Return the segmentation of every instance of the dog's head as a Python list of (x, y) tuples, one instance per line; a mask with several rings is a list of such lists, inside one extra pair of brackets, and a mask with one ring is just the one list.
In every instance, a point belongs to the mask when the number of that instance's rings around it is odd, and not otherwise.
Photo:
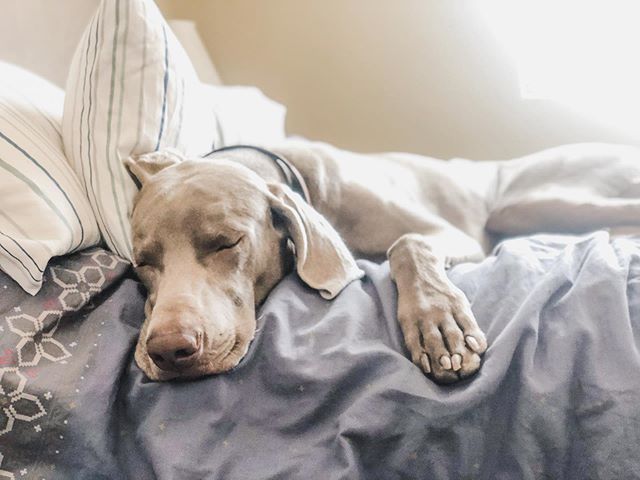
[(327, 221), (288, 187), (278, 184), (268, 184), (248, 168), (227, 160), (184, 160), (174, 152), (158, 152), (128, 159), (125, 164), (142, 185), (131, 216), (135, 269), (148, 291), (143, 324), (135, 353), (137, 364), (152, 380), (166, 380), (179, 377), (190, 378), (227, 371), (236, 366), (246, 353), (256, 327), (255, 308), (282, 277), (295, 266), (300, 278), (328, 298), (335, 296), (348, 282), (361, 275), (346, 247)]

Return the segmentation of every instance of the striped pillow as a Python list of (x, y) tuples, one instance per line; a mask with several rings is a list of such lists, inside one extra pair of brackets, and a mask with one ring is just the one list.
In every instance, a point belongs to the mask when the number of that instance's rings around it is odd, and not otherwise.
[(213, 148), (218, 128), (213, 110), (208, 102), (203, 102), (202, 86), (189, 59), (152, 0), (103, 0), (80, 42), (73, 59), (67, 82), (63, 122), (63, 137), (68, 159), (84, 185), (104, 240), (113, 251), (127, 259), (132, 259), (129, 218), (137, 188), (123, 165), (123, 160), (133, 154), (140, 154), (171, 147), (189, 156), (203, 154)]
[(0, 62), (0, 268), (14, 279), (24, 290), (33, 295), (37, 293), (42, 284), (43, 272), (50, 258), (94, 245), (99, 242), (99, 232), (91, 209), (79, 180), (66, 161), (60, 131), (64, 92), (45, 80), (15, 66)]

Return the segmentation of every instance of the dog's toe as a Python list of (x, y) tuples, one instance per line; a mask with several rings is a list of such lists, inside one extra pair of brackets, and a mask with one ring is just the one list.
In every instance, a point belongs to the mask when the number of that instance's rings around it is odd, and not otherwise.
[(474, 352), (481, 354), (485, 352), (487, 348), (487, 343), (485, 335), (479, 328), (471, 310), (466, 298), (456, 304), (453, 313), (458, 328), (464, 336), (464, 345)]
[(480, 368), (481, 362), (481, 357), (476, 353), (471, 351), (467, 351), (466, 355), (463, 356), (463, 360), (461, 368), (458, 372), (460, 378), (465, 378), (477, 373)]
[(443, 367), (439, 364), (435, 364), (430, 375), (435, 382), (442, 384), (448, 384), (456, 382), (460, 380), (458, 373), (451, 368), (448, 369)]
[(422, 354), (420, 365), (425, 373), (432, 377), (435, 382), (442, 384), (450, 384), (473, 375), (478, 372), (481, 362), (481, 357), (477, 354), (467, 349), (462, 355), (458, 354), (451, 355), (450, 366), (448, 360), (437, 362), (430, 362), (427, 354)]

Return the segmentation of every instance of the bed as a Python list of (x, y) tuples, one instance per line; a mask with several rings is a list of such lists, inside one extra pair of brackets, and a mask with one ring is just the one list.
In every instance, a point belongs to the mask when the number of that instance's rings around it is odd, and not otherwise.
[[(192, 382), (150, 383), (133, 362), (133, 350), (143, 315), (144, 291), (125, 262), (99, 247), (56, 260), (47, 270), (44, 288), (33, 298), (5, 277), (0, 277), (1, 359), (3, 406), (0, 423), (3, 459), (0, 475), (18, 478), (177, 478), (186, 479), (209, 478), (506, 478), (636, 478), (640, 472), (636, 453), (640, 438), (640, 358), (638, 354), (640, 306), (640, 242), (629, 238), (611, 241), (606, 231), (578, 237), (544, 235), (504, 241), (484, 263), (459, 265), (450, 271), (451, 279), (470, 297), (473, 311), (491, 343), (480, 374), (453, 387), (433, 384), (408, 360), (394, 312), (395, 293), (387, 265), (358, 261), (367, 277), (347, 287), (335, 301), (325, 301), (291, 274), (275, 289), (259, 312), (259, 330), (246, 358), (233, 372)], [(33, 366), (16, 369), (17, 355)]]
[(395, 315), (396, 292), (387, 265), (358, 260), (366, 276), (351, 284), (334, 301), (326, 301), (291, 274), (276, 287), (258, 313), (258, 331), (246, 358), (230, 373), (187, 382), (155, 383), (146, 379), (132, 358), (142, 318), (145, 292), (126, 260), (99, 245), (54, 257), (43, 271), (42, 287), (32, 296), (6, 273), (0, 271), (0, 479), (203, 479), (353, 479), (464, 478), (509, 479), (513, 478), (640, 479), (640, 353), (640, 239), (614, 238), (602, 231), (580, 236), (541, 235), (504, 240), (482, 264), (460, 264), (449, 271), (450, 279), (465, 292), (490, 344), (479, 374), (451, 387), (433, 384), (409, 359)]

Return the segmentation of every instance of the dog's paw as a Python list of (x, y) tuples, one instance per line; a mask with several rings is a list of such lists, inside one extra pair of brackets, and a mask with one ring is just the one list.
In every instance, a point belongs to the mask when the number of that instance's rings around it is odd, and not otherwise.
[(465, 295), (453, 285), (450, 292), (420, 292), (414, 296), (399, 295), (398, 318), (413, 362), (439, 383), (451, 383), (471, 375), (479, 370), (481, 361), (480, 355), (485, 352), (487, 345), (485, 336), (478, 326)]

